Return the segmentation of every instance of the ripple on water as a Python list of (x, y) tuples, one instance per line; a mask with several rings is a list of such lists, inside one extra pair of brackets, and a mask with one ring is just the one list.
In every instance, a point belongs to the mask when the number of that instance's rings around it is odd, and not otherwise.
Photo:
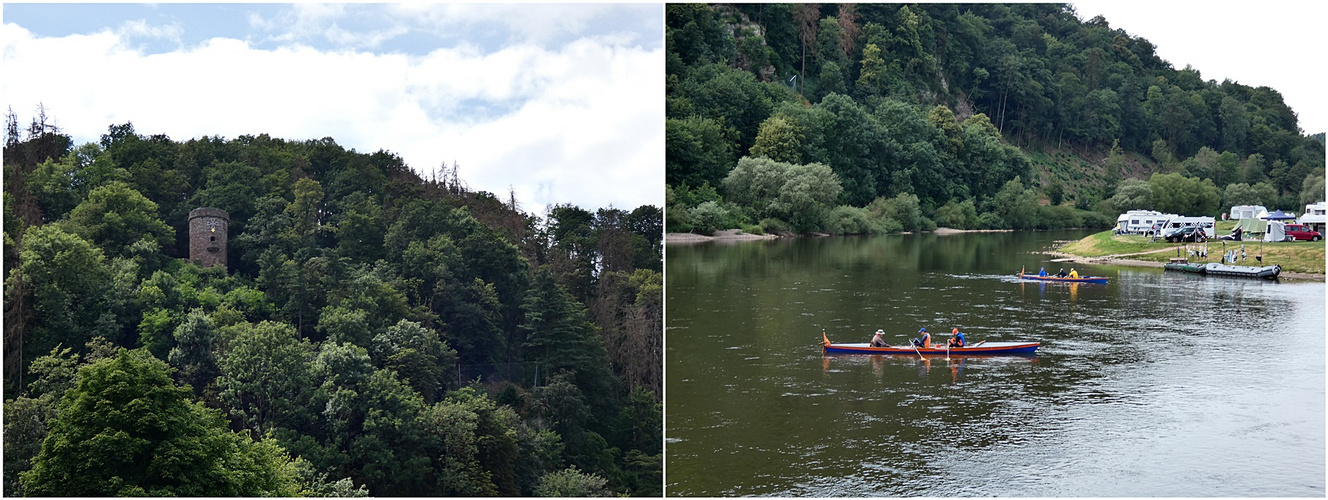
[[(695, 302), (674, 302), (674, 274), (669, 275), (669, 323), (691, 328), (668, 331), (668, 432), (671, 438), (668, 456), (670, 495), (901, 496), (1324, 496), (1324, 287), (1231, 280), (1189, 280), (1152, 270), (1111, 270), (1117, 278), (1107, 287), (1026, 286), (1004, 273), (1019, 248), (971, 249), (962, 246), (1041, 234), (945, 240), (963, 250), (926, 246), (915, 255), (906, 248), (847, 257), (811, 253), (762, 256), (782, 265), (764, 277), (747, 264), (726, 266), (748, 283), (739, 294), (724, 289), (730, 275), (716, 275), (691, 289), (708, 291)], [(815, 342), (822, 327), (841, 342), (879, 328), (909, 338), (918, 325), (957, 323), (985, 340), (1041, 340), (1039, 355), (1031, 360), (973, 358), (953, 363), (881, 356), (822, 356)], [(726, 297), (737, 298), (724, 317), (698, 314)], [(895, 237), (856, 240), (866, 246), (924, 240)], [(847, 278), (840, 257), (861, 265)], [(970, 264), (961, 261), (968, 254), (980, 255)]]

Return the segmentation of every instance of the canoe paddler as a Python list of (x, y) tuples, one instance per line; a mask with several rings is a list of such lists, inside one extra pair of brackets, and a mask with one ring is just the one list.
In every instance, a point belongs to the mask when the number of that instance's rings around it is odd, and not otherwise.
[(1069, 276), (1072, 278), (1078, 278), (1079, 276), (1077, 272), (1077, 271), (1072, 268)]
[(948, 346), (951, 348), (955, 348), (964, 347), (966, 344), (966, 340), (962, 332), (960, 332), (957, 327), (953, 328), (951, 333), (952, 337), (948, 341)]
[(870, 346), (873, 347), (891, 347), (883, 338), (884, 330), (878, 329), (875, 333), (871, 341)]
[(931, 337), (925, 327), (919, 330), (920, 338), (916, 338), (912, 341), (914, 345), (919, 347), (926, 348), (931, 348)]

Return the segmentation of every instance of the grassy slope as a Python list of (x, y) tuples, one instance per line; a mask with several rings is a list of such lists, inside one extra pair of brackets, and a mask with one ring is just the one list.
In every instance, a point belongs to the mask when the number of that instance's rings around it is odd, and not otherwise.
[[(1098, 257), (1107, 256), (1157, 262), (1166, 262), (1177, 255), (1176, 248), (1184, 245), (1167, 243), (1160, 240), (1154, 244), (1150, 239), (1137, 235), (1115, 235), (1109, 230), (1094, 234), (1060, 248), (1059, 251), (1081, 257)], [(1265, 263), (1281, 265), (1284, 271), (1320, 274), (1325, 274), (1325, 250), (1328, 246), (1326, 241), (1314, 242), (1302, 241), (1282, 243), (1261, 243), (1256, 241), (1226, 242), (1226, 249), (1239, 249), (1241, 244), (1245, 246), (1247, 261), (1238, 264), (1261, 265), (1253, 257), (1262, 253)], [(1222, 242), (1211, 240), (1208, 244), (1209, 261), (1219, 261), (1223, 250)], [(1235, 221), (1222, 221), (1217, 224), (1216, 234), (1228, 234), (1235, 225)]]
[[(1106, 152), (1092, 152), (1085, 155), (1083, 151), (1070, 148), (1059, 149), (1049, 146), (1028, 146), (1022, 148), (1032, 165), (1031, 177), (1041, 186), (1048, 186), (1054, 181), (1059, 181), (1065, 188), (1065, 198), (1070, 204), (1081, 195), (1091, 197), (1095, 200), (1101, 200), (1108, 189), (1104, 163)], [(1142, 154), (1125, 151), (1126, 167), (1120, 174), (1122, 178), (1134, 178), (1147, 179), (1159, 168), (1157, 164)]]

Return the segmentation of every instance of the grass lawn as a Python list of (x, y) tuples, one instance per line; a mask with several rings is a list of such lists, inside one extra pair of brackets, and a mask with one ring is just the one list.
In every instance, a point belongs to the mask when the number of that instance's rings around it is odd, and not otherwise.
[[(1109, 230), (1088, 236), (1058, 249), (1058, 251), (1081, 257), (1093, 257), (1112, 256), (1137, 260), (1164, 262), (1177, 255), (1177, 247), (1181, 248), (1181, 256), (1190, 257), (1184, 249), (1185, 244), (1168, 243), (1162, 240), (1157, 241), (1138, 235), (1115, 235)], [(1319, 274), (1325, 274), (1325, 250), (1328, 246), (1326, 241), (1315, 242), (1303, 241), (1276, 243), (1262, 243), (1258, 241), (1228, 242), (1224, 243), (1226, 249), (1238, 249), (1245, 244), (1246, 261), (1236, 261), (1237, 265), (1280, 265), (1284, 271)], [(1207, 243), (1209, 255), (1207, 262), (1219, 262), (1224, 249), (1222, 241), (1212, 240)], [(1229, 234), (1235, 225), (1235, 221), (1218, 221), (1214, 232), (1219, 235)], [(1263, 263), (1258, 262), (1254, 257), (1263, 254)], [(1192, 248), (1204, 244), (1187, 243)], [(1201, 259), (1193, 258), (1193, 262), (1206, 262)]]

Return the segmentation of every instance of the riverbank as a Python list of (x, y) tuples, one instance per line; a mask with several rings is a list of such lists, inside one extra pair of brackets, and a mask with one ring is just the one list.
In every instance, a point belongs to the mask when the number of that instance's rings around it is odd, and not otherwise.
[(709, 236), (692, 233), (666, 233), (664, 243), (699, 243), (713, 241), (741, 241), (772, 240), (779, 237), (775, 235), (760, 235), (745, 233), (737, 229), (729, 229), (715, 232), (714, 236)]
[[(1219, 262), (1223, 251), (1245, 249), (1246, 258), (1245, 265), (1280, 265), (1283, 270), (1280, 276), (1284, 278), (1325, 281), (1325, 250), (1328, 246), (1323, 242), (1307, 242), (1262, 243), (1255, 241), (1210, 241), (1206, 243), (1179, 244), (1153, 241), (1140, 235), (1117, 235), (1109, 230), (1055, 247), (1042, 253), (1053, 257), (1052, 262), (1080, 263), (1145, 267), (1161, 267), (1173, 257), (1190, 257), (1187, 250), (1206, 246), (1210, 262)], [(1254, 258), (1257, 254), (1263, 257), (1262, 264)]]
[[(737, 229), (718, 230), (713, 236), (700, 235), (693, 233), (666, 233), (664, 243), (678, 243), (682, 244), (707, 242), (712, 241), (747, 241), (770, 240), (788, 237), (797, 237), (792, 235), (788, 236), (770, 235), (772, 234), (758, 235), (743, 232)], [(946, 235), (968, 233), (1009, 232), (1014, 231), (1009, 229), (983, 230), (963, 230), (943, 227), (935, 229), (932, 233), (938, 235)], [(818, 237), (824, 237), (830, 235), (819, 233), (815, 233), (807, 236)], [(897, 234), (914, 234), (909, 231)]]

